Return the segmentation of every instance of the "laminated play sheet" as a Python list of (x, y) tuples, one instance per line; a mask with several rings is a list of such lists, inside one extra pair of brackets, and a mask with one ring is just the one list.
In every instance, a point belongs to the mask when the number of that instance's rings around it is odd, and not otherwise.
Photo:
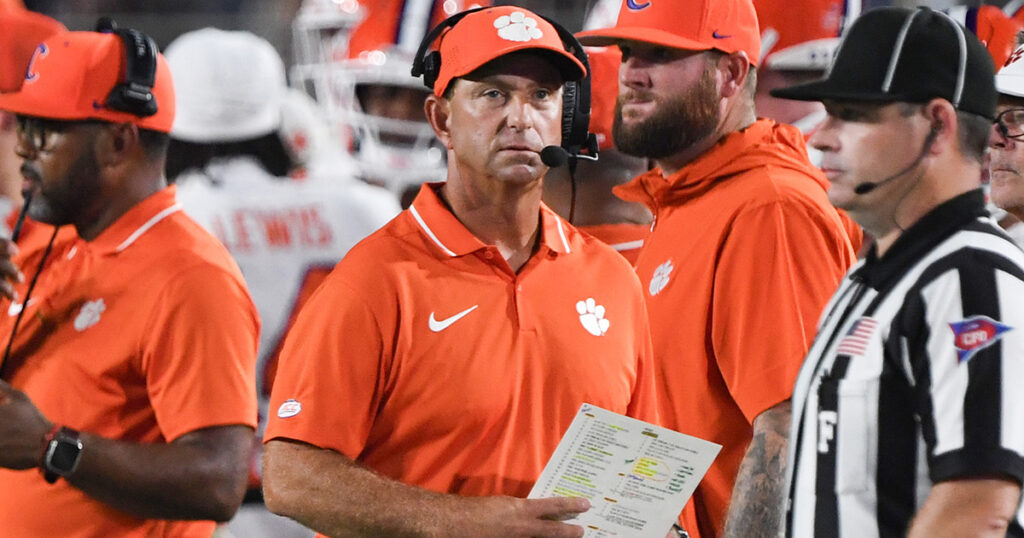
[(585, 528), (584, 538), (623, 537), (636, 538), (664, 538), (689, 498), (721, 449), (720, 445), (612, 412), (589, 404), (583, 404), (530, 493), (529, 498), (558, 497), (586, 497), (591, 503), (590, 510), (569, 521)]

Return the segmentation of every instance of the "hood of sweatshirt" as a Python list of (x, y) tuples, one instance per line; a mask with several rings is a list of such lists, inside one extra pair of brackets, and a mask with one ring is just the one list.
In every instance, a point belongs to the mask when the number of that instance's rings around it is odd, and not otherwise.
[(671, 176), (664, 177), (660, 168), (655, 168), (614, 189), (614, 193), (624, 200), (643, 203), (655, 211), (661, 205), (676, 204), (701, 195), (716, 184), (748, 170), (768, 165), (798, 170), (805, 173), (813, 171), (811, 175), (824, 189), (828, 189), (828, 181), (822, 173), (809, 164), (804, 136), (797, 128), (765, 119), (759, 119), (745, 129), (729, 133), (714, 146)]

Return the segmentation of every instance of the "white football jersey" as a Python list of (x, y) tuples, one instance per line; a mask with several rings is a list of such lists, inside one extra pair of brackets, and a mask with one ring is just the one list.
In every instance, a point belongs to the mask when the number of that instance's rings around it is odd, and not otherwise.
[(335, 168), (329, 176), (324, 167), (299, 180), (271, 176), (252, 159), (241, 157), (212, 162), (202, 173), (188, 172), (177, 180), (179, 200), (188, 214), (217, 237), (227, 248), (241, 269), (262, 321), (257, 369), (257, 383), (262, 404), (269, 390), (265, 385), (267, 370), (276, 368), (275, 358), (292, 319), (302, 303), (353, 245), (382, 226), (401, 211), (391, 192), (353, 179), (348, 170)]

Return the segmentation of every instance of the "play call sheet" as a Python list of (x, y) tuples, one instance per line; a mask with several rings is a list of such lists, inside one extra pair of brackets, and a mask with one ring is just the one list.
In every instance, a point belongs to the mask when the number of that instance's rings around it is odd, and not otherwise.
[(664, 538), (689, 498), (719, 452), (721, 446), (713, 443), (628, 417), (588, 404), (583, 404), (530, 493), (530, 499), (558, 496), (587, 498), (591, 504), (590, 510), (569, 521), (585, 528), (584, 538), (625, 537), (634, 538)]

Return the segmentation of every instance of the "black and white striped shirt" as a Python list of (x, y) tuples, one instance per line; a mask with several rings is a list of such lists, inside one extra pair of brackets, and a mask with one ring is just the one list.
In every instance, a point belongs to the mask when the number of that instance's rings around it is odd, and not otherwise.
[[(935, 483), (963, 477), (997, 475), (1021, 482), (1024, 478), (1024, 254), (985, 214), (981, 191), (973, 191), (943, 203), (902, 234), (881, 260), (872, 253), (849, 272), (820, 319), (818, 334), (799, 375), (794, 393), (789, 474), (790, 487), (787, 537), (902, 537)], [(1024, 537), (1024, 513), (1019, 510), (1008, 536)]]

